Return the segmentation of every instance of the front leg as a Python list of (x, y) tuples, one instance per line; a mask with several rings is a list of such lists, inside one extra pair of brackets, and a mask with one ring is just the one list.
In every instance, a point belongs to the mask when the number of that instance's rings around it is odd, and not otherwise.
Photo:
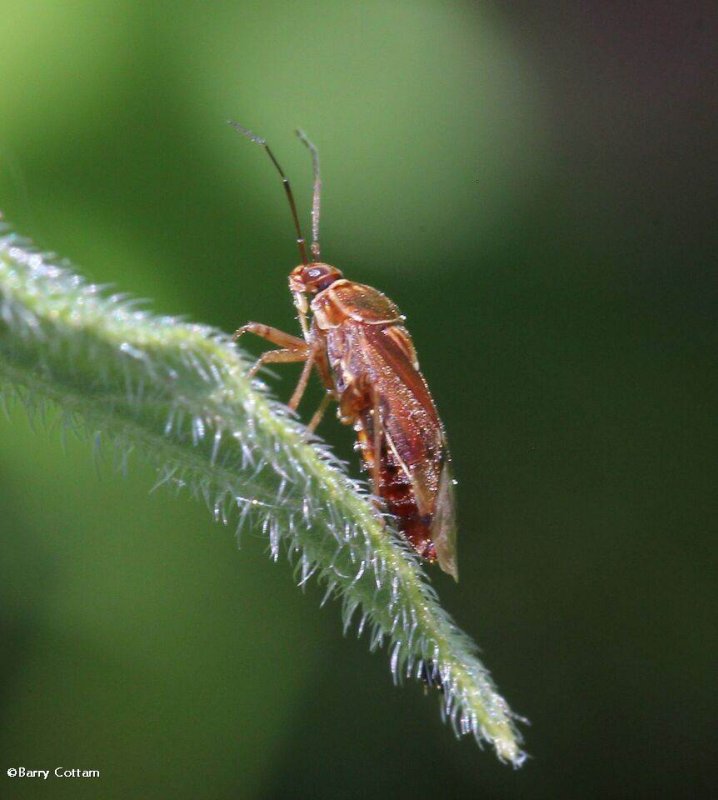
[[(236, 331), (233, 337), (235, 341), (245, 333), (249, 332), (267, 340), (282, 349), (264, 352), (247, 374), (251, 379), (262, 366), (269, 363), (305, 362), (297, 385), (288, 403), (291, 409), (296, 410), (305, 391), (313, 367), (317, 368), (324, 384), (329, 390), (333, 389), (326, 357), (320, 345), (315, 341), (310, 344), (305, 340), (262, 323), (249, 322)], [(319, 422), (326, 408), (329, 398), (322, 402), (310, 423), (309, 430), (313, 431)]]
[(304, 351), (308, 349), (305, 340), (270, 326), (261, 323), (253, 322), (248, 322), (236, 331), (233, 336), (233, 340), (237, 341), (243, 334), (248, 332), (265, 339), (283, 349)]
[(262, 323), (249, 322), (236, 331), (233, 337), (235, 341), (248, 332), (265, 339), (282, 349), (264, 352), (248, 372), (248, 377), (252, 378), (265, 363), (284, 363), (308, 361), (311, 353), (311, 347), (302, 339)]

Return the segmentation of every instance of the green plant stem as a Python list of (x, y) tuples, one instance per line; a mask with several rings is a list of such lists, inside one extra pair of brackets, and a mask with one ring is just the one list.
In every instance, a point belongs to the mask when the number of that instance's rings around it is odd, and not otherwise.
[(283, 546), (295, 562), (301, 585), (313, 574), (327, 587), (327, 594), (342, 597), (345, 630), (355, 621), (360, 632), (368, 630), (371, 649), (386, 643), (395, 680), (430, 673), (440, 677), (443, 712), (458, 732), (492, 743), (499, 758), (518, 766), (524, 759), (513, 715), (476, 656), (476, 648), (444, 612), (417, 559), (372, 508), (365, 491), (347, 475), (318, 440), (308, 441), (305, 428), (245, 376), (246, 364), (227, 335), (211, 328), (152, 315), (119, 295), (110, 296), (4, 229), (0, 231), (0, 394), (19, 396), (31, 410), (50, 400), (60, 408), (67, 422), (113, 444), (122, 454), (134, 449), (158, 465), (158, 483), (171, 482), (204, 497), (217, 520), (260, 526), (268, 536), (272, 556), (276, 559)]

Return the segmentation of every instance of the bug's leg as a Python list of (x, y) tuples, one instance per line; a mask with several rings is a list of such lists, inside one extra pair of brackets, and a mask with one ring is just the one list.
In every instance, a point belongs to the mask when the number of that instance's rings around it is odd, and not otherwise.
[[(303, 361), (307, 362), (309, 358), (308, 347), (304, 344), (305, 350), (303, 351), (283, 349), (267, 351), (260, 356), (252, 367), (247, 373), (248, 378), (252, 378), (261, 367), (268, 363), (287, 363)], [(296, 406), (291, 407), (296, 409)]]
[(374, 487), (374, 492), (377, 497), (380, 495), (380, 476), (381, 454), (381, 448), (383, 437), (383, 428), (380, 410), (380, 399), (378, 391), (373, 387), (371, 392), (373, 409), (373, 428), (374, 450), (374, 459), (372, 467), (372, 479)]
[(325, 413), (331, 401), (337, 397), (327, 358), (326, 351), (320, 347), (316, 347), (315, 352), (314, 364), (319, 374), (320, 378), (326, 389), (326, 392), (319, 406), (311, 419), (307, 427), (307, 437), (314, 432)]
[(280, 347), (280, 350), (264, 352), (247, 374), (250, 378), (254, 376), (261, 366), (267, 363), (286, 363), (306, 360), (310, 353), (310, 348), (304, 340), (275, 328), (261, 323), (249, 322), (237, 330), (233, 337), (235, 341), (248, 332), (258, 336)]
[(305, 343), (303, 343), (306, 351), (304, 357), (305, 363), (296, 387), (288, 403), (289, 407), (293, 410), (296, 410), (306, 389), (311, 372), (316, 360), (317, 352), (316, 347), (311, 347)]
[(328, 391), (323, 398), (317, 410), (311, 419), (307, 427), (308, 433), (313, 433), (324, 415), (329, 404), (333, 398), (331, 394)]
[(238, 340), (244, 333), (251, 333), (264, 339), (284, 349), (291, 350), (297, 350), (306, 352), (308, 347), (305, 340), (272, 327), (261, 323), (249, 322), (237, 330), (232, 337), (234, 341)]
[(332, 376), (328, 361), (326, 349), (318, 348), (316, 355), (315, 364), (321, 380), (325, 387), (330, 393), (332, 397), (336, 398), (337, 396), (335, 386), (335, 382)]

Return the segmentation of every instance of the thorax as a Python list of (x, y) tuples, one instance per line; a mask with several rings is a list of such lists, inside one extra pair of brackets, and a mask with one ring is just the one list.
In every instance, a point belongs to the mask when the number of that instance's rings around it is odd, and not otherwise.
[(392, 301), (376, 289), (365, 285), (341, 279), (317, 294), (310, 304), (315, 327), (322, 331), (329, 331), (347, 323), (370, 325), (384, 325), (400, 322), (402, 317), (398, 309)]

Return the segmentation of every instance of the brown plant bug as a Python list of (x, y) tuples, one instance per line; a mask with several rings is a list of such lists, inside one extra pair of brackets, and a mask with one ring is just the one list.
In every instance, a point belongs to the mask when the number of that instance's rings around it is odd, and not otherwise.
[(383, 500), (388, 511), (395, 517), (400, 532), (419, 555), (458, 580), (453, 486), (446, 437), (427, 385), (419, 367), (412, 341), (397, 307), (377, 289), (344, 279), (342, 272), (320, 260), (319, 226), (321, 185), (318, 151), (300, 130), (297, 135), (310, 151), (313, 168), (312, 235), (309, 258), (290, 183), (266, 141), (234, 121), (229, 122), (239, 133), (264, 148), (281, 177), (292, 214), (301, 262), (289, 275), (289, 284), (303, 335), (303, 339), (260, 323), (249, 322), (235, 332), (235, 340), (247, 331), (265, 339), (280, 348), (263, 353), (248, 374), (254, 375), (262, 365), (270, 363), (303, 362), (304, 366), (288, 405), (296, 411), (313, 369), (317, 371), (327, 392), (307, 428), (314, 431), (332, 399), (338, 402), (339, 421), (355, 428), (362, 460), (372, 479), (374, 493)]

